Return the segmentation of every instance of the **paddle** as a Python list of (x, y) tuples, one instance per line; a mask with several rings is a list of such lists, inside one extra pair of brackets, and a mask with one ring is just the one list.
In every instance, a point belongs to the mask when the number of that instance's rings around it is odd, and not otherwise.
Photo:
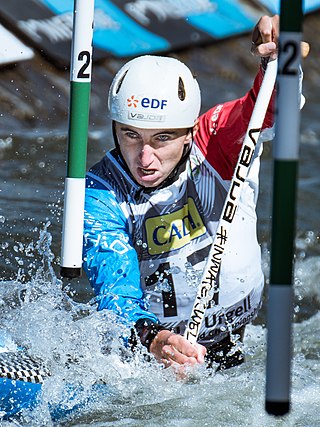
[(235, 170), (225, 202), (217, 229), (210, 251), (205, 269), (200, 282), (192, 311), (184, 335), (189, 342), (195, 343), (199, 334), (204, 315), (209, 302), (212, 298), (215, 290), (217, 277), (223, 254), (240, 197), (241, 191), (248, 173), (251, 163), (256, 145), (259, 137), (266, 113), (273, 91), (277, 73), (277, 60), (269, 61), (257, 98), (243, 143)]

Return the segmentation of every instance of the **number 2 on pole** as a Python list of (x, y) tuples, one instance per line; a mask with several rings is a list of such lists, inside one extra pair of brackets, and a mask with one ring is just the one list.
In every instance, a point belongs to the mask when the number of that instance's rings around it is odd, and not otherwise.
[(77, 75), (77, 78), (83, 78), (87, 79), (90, 78), (90, 74), (85, 72), (90, 65), (91, 57), (90, 52), (88, 51), (81, 51), (78, 56), (78, 60), (82, 62), (85, 58), (85, 62), (80, 69)]
[[(283, 55), (284, 59), (283, 64), (280, 60), (279, 65), (278, 73), (282, 75), (297, 75), (298, 71), (297, 72), (297, 67), (295, 67), (295, 61), (299, 60), (298, 53), (299, 55), (299, 46), (295, 41), (291, 40), (290, 41), (286, 41), (282, 47), (280, 42), (280, 46), (281, 52)], [(281, 55), (279, 57), (281, 60)]]

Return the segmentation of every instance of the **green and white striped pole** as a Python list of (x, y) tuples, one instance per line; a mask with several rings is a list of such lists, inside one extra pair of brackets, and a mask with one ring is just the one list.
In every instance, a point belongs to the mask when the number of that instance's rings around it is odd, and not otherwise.
[(276, 128), (274, 147), (273, 213), (272, 218), (272, 233), (270, 279), (267, 326), (268, 330), (267, 343), (266, 397), (265, 405), (267, 413), (279, 416), (288, 413), (290, 409), (291, 368), (292, 349), (291, 334), (293, 303), (293, 267), (296, 207), (296, 192), (298, 168), (300, 129), (299, 67), (301, 56), (302, 0), (281, 0), (278, 72), (278, 84)]
[(73, 31), (70, 75), (70, 99), (68, 145), (67, 174), (65, 181), (64, 208), (61, 261), (61, 276), (69, 278), (79, 277), (81, 273), (84, 206), (86, 164), (90, 100), (91, 82), (92, 58), (93, 21), (94, 13), (94, 0), (74, 0), (74, 9)]

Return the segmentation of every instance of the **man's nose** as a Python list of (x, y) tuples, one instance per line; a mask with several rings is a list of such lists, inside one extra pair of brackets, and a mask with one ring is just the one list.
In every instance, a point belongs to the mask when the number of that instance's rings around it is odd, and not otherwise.
[(152, 163), (153, 153), (153, 149), (149, 143), (143, 143), (141, 148), (140, 155), (140, 159), (142, 166), (148, 166)]

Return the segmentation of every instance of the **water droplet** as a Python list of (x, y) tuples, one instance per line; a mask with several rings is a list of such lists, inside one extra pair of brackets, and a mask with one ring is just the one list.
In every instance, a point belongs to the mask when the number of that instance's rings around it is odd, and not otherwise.
[(170, 268), (169, 273), (174, 274), (178, 274), (182, 271), (181, 270), (178, 266), (174, 266)]

